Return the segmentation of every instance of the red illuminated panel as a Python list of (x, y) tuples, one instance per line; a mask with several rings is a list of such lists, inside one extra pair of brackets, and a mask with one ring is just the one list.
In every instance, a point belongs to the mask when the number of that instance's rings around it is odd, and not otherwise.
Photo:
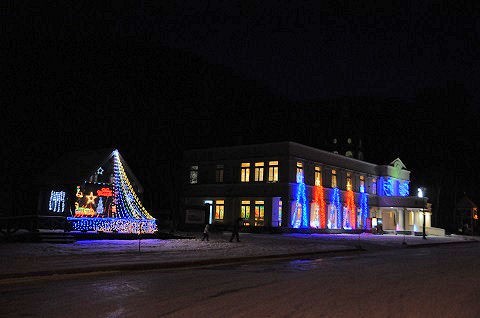
[(109, 188), (105, 187), (98, 190), (97, 189), (97, 194), (98, 196), (109, 197), (113, 196), (112, 190)]

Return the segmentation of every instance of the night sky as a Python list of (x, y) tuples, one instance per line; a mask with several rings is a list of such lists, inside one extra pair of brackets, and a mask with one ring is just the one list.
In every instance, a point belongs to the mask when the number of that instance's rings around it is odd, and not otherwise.
[(224, 145), (290, 140), (329, 150), (331, 138), (352, 136), (363, 141), (366, 160), (377, 163), (388, 163), (398, 155), (413, 173), (412, 186), (427, 186), (431, 199), (441, 192), (438, 225), (448, 225), (454, 197), (466, 193), (480, 202), (477, 187), (480, 175), (476, 166), (480, 158), (478, 138), (480, 62), (478, 9), (473, 5), (457, 2), (447, 5), (434, 1), (423, 1), (401, 6), (366, 6), (364, 2), (346, 3), (248, 2), (166, 2), (120, 4), (115, 1), (91, 6), (71, 1), (50, 7), (33, 1), (15, 1), (4, 16), (2, 71), (5, 87), (2, 91), (3, 144), (2, 169), (6, 182), (2, 182), (2, 198), (7, 199), (4, 212), (32, 208), (32, 180), (65, 152), (117, 146), (145, 188), (145, 205), (153, 211), (170, 207), (176, 199), (171, 190), (180, 186), (170, 180), (181, 173), (181, 154), (184, 149)]

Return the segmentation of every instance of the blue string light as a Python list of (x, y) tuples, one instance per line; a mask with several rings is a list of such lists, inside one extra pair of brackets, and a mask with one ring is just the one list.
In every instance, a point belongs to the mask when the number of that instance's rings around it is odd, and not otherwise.
[(68, 217), (67, 220), (71, 225), (73, 231), (79, 231), (83, 232), (90, 231), (115, 232), (122, 233), (137, 233), (141, 231), (143, 233), (154, 233), (157, 229), (157, 227), (154, 219), (149, 220), (145, 219), (137, 220), (121, 219), (117, 218), (86, 218)]
[(336, 223), (335, 225), (337, 229), (341, 228), (342, 226), (342, 211), (340, 201), (340, 196), (339, 189), (336, 187), (332, 189), (330, 199), (330, 203), (335, 207), (336, 217)]
[(367, 228), (367, 224), (366, 223), (369, 213), (368, 201), (368, 197), (366, 193), (362, 192), (360, 195), (360, 199), (361, 213), (362, 223), (363, 229), (366, 229)]
[[(305, 184), (303, 180), (303, 176), (300, 176), (298, 179), (296, 195), (295, 209), (292, 213), (292, 217), (291, 226), (294, 228), (308, 228), (308, 213), (307, 208), (306, 189)], [(298, 208), (301, 208), (301, 214), (300, 218), (297, 218)]]
[(393, 196), (394, 194), (394, 190), (393, 183), (391, 178), (383, 178), (382, 176), (383, 186), (383, 194), (386, 196)]
[(408, 181), (404, 181), (400, 183), (399, 188), (399, 192), (400, 196), (409, 196), (409, 185)]

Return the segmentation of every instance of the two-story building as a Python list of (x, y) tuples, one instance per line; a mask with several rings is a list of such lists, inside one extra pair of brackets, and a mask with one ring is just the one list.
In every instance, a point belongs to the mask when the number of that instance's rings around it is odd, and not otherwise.
[(427, 233), (434, 231), (430, 227), (431, 214), (427, 204), (427, 199), (409, 195), (410, 173), (400, 159), (396, 159), (388, 165), (378, 165), (314, 148), (293, 142), (274, 143), (191, 150), (185, 152), (184, 157), (185, 166), (184, 207), (183, 221), (185, 225), (211, 223), (227, 226), (231, 224), (239, 217), (244, 218), (244, 224), (249, 227), (259, 227), (308, 228), (336, 232), (348, 230), (363, 230), (371, 228), (372, 222), (383, 221), (383, 230), (421, 232), (425, 213)]

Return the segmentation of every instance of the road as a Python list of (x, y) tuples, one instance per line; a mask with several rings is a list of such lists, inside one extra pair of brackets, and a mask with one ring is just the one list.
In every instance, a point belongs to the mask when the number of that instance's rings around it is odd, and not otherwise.
[(480, 243), (418, 248), (409, 248), (360, 252), (310, 259), (240, 264), (173, 270), (161, 270), (137, 272), (122, 272), (82, 275), (65, 275), (55, 277), (5, 281), (0, 282), (0, 317), (338, 317), (480, 317)]

